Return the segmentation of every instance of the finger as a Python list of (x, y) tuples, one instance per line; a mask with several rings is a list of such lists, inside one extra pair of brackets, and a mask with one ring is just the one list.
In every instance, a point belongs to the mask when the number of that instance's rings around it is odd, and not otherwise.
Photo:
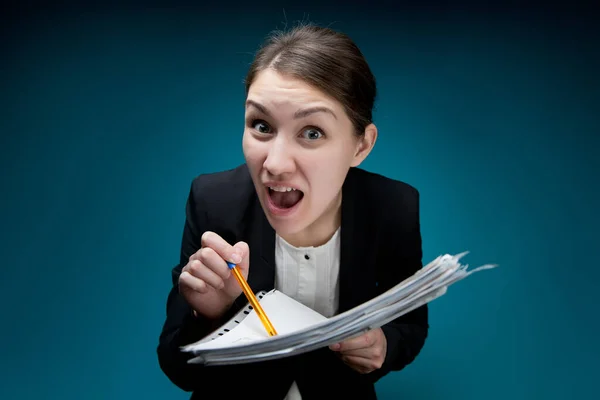
[(334, 344), (330, 346), (331, 350), (342, 352), (360, 349), (364, 349), (373, 346), (375, 342), (374, 337), (371, 332), (367, 332), (367, 333), (354, 338), (349, 339), (340, 343)]
[[(199, 260), (195, 260), (191, 262), (188, 269), (188, 273), (194, 277), (201, 280), (206, 284), (216, 289), (222, 289), (224, 286), (224, 282), (222, 277), (217, 273), (213, 270), (209, 268)], [(220, 262), (224, 263), (224, 261), (219, 258)]]
[(188, 264), (195, 260), (197, 260), (199, 256), (199, 254), (202, 249), (201, 247), (200, 249), (191, 255), (188, 259)]
[(237, 264), (240, 268), (245, 277), (247, 278), (249, 267), (250, 252), (248, 244), (246, 242), (240, 241), (233, 246), (236, 251), (242, 256), (241, 262)]
[(188, 271), (185, 271), (180, 274), (179, 281), (179, 288), (188, 288), (200, 293), (204, 293), (208, 292), (209, 288), (207, 284), (202, 280), (196, 277), (191, 275)]
[(215, 273), (222, 279), (226, 279), (230, 277), (230, 272), (227, 264), (216, 251), (209, 247), (205, 247), (199, 251), (199, 256), (197, 261), (193, 261), (192, 263), (201, 263), (199, 264), (205, 267), (200, 269), (208, 269)]
[(363, 363), (378, 368), (384, 363), (386, 354), (384, 348), (381, 346), (373, 346), (367, 349), (359, 349), (340, 353), (336, 353), (343, 359), (353, 359), (357, 360), (359, 359), (364, 360)]
[(367, 359), (361, 357), (349, 356), (343, 356), (342, 361), (347, 365), (357, 371), (363, 374), (369, 373), (381, 367), (381, 364), (373, 360)]
[(372, 358), (376, 358), (380, 356), (379, 352), (377, 347), (371, 346), (373, 347), (339, 351), (340, 356), (348, 356), (364, 358), (368, 359)]
[(242, 256), (235, 248), (225, 241), (222, 237), (215, 233), (211, 231), (207, 231), (202, 234), (201, 240), (201, 244), (203, 248), (208, 247), (212, 249), (223, 259), (230, 262), (237, 264), (242, 262)]

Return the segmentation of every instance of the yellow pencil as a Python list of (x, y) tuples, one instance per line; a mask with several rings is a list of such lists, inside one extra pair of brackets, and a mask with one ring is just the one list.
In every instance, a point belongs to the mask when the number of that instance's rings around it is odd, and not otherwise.
[(242, 275), (239, 269), (235, 264), (227, 262), (229, 268), (235, 276), (243, 291), (248, 300), (253, 308), (256, 312), (263, 325), (270, 336), (274, 336), (278, 334), (262, 308), (258, 300)]

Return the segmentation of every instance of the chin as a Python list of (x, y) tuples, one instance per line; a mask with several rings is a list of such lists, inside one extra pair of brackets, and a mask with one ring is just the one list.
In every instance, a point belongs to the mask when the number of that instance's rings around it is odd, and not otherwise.
[(307, 224), (303, 223), (300, 221), (292, 219), (282, 220), (278, 218), (274, 218), (267, 214), (267, 218), (270, 224), (277, 233), (284, 236), (287, 235), (294, 235), (306, 229)]

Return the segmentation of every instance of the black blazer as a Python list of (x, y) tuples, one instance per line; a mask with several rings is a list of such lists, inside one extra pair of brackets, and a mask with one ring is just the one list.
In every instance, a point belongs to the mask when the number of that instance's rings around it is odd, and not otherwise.
[[(201, 318), (194, 318), (190, 307), (177, 290), (178, 277), (190, 256), (198, 250), (202, 233), (208, 230), (216, 232), (229, 242), (246, 241), (250, 249), (249, 285), (255, 292), (274, 289), (275, 261), (275, 233), (262, 210), (247, 168), (245, 164), (231, 170), (201, 175), (193, 180), (186, 206), (186, 216), (179, 263), (172, 271), (172, 289), (168, 295), (165, 320), (157, 350), (160, 367), (169, 379), (181, 389), (193, 392), (192, 398), (239, 399), (243, 397), (282, 400), (295, 379), (304, 400), (341, 398), (376, 399), (374, 383), (389, 372), (400, 370), (413, 361), (422, 348), (428, 333), (428, 319), (427, 306), (423, 306), (383, 327), (387, 342), (387, 355), (382, 368), (369, 374), (360, 374), (349, 368), (328, 348), (289, 358), (235, 366), (200, 366), (185, 363), (192, 355), (180, 351), (178, 347), (197, 341), (216, 328)], [(356, 168), (350, 168), (342, 190), (341, 251), (339, 277), (339, 312), (343, 312), (374, 297), (405, 279), (422, 267), (422, 255), (418, 191), (408, 184)], [(243, 293), (221, 322), (225, 322), (247, 302)]]

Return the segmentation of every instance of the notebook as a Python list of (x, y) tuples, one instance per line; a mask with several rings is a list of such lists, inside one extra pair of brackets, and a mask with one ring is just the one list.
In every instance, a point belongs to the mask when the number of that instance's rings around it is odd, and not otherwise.
[[(256, 294), (260, 303), (279, 336), (301, 331), (327, 319), (326, 317), (292, 298), (277, 290), (267, 292), (263, 291)], [(199, 352), (204, 350), (226, 348), (267, 340), (271, 338), (266, 331), (257, 314), (252, 308), (252, 306), (248, 304), (226, 323), (217, 330), (194, 346), (194, 351)]]

